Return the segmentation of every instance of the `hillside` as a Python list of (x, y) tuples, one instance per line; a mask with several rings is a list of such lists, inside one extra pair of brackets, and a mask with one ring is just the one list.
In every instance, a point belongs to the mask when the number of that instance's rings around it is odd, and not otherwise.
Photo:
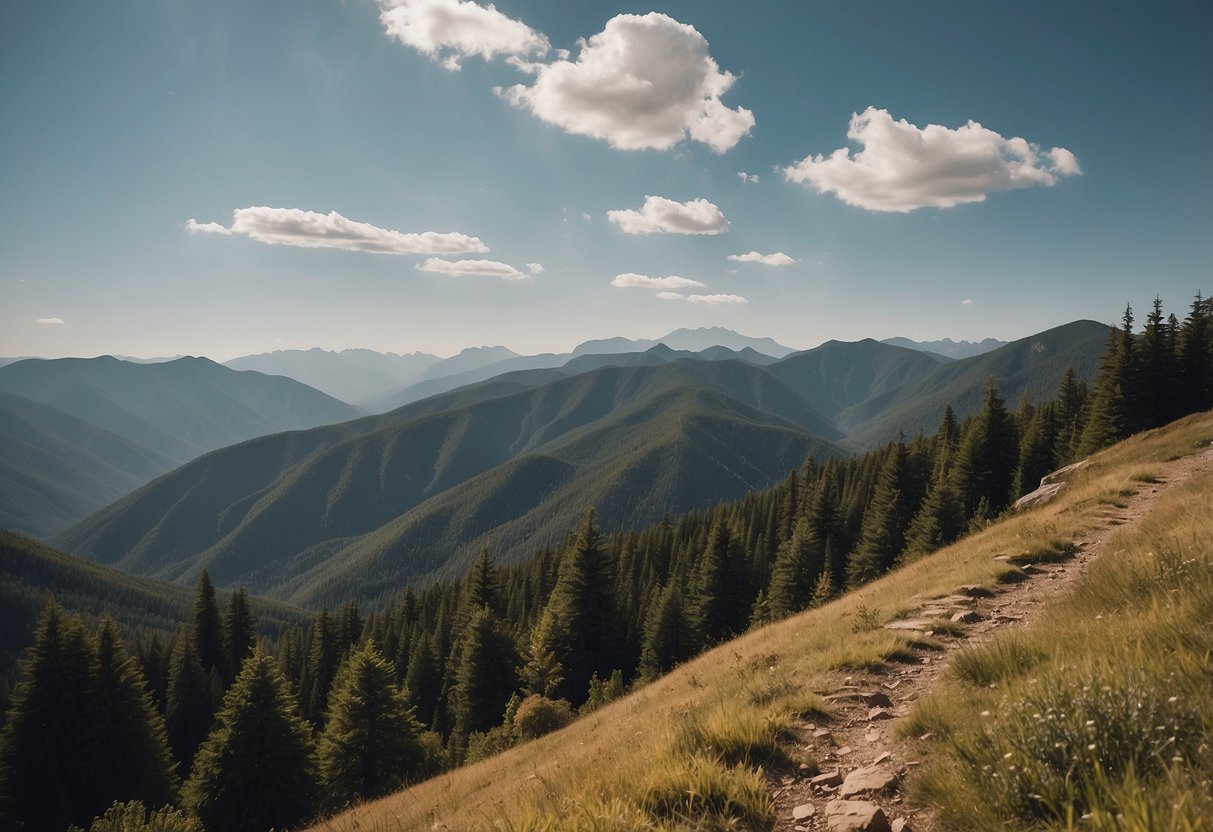
[(136, 364), (105, 357), (93, 359), (23, 360), (0, 368), (0, 432), (6, 452), (0, 464), (0, 526), (42, 537), (57, 533), (150, 480), (206, 452), (259, 436), (348, 420), (362, 412), (291, 379), (231, 370), (205, 359), (185, 358), (152, 364)]
[[(23, 536), (0, 529), (0, 676), (8, 675), (21, 651), (30, 644), (38, 617), (47, 600), (52, 597), (69, 612), (93, 621), (108, 613), (127, 633), (156, 633), (164, 637), (170, 636), (188, 620), (193, 600), (193, 588), (137, 576), (68, 555)], [(252, 604), (260, 632), (277, 638), (287, 627), (306, 621), (304, 612), (279, 603), (253, 597)]]
[(1093, 379), (1108, 338), (1109, 326), (1092, 321), (1076, 321), (1014, 342), (982, 355), (937, 366), (933, 371), (909, 383), (876, 392), (864, 401), (851, 405), (837, 414), (837, 425), (856, 445), (869, 446), (887, 440), (901, 430), (910, 436), (920, 430), (928, 433), (937, 427), (948, 404), (961, 417), (974, 411), (980, 399), (985, 379), (992, 377), (997, 380), (1001, 394), (1012, 405), (1022, 397), (1037, 403), (1052, 395), (1066, 369), (1072, 366), (1080, 379)]
[[(1133, 438), (1095, 456), (1055, 502), (1006, 520), (832, 602), (726, 643), (560, 731), (322, 822), (317, 830), (456, 828), (562, 830), (679, 828), (823, 829), (832, 795), (812, 788), (804, 776), (873, 764), (894, 788), (907, 775), (912, 781), (895, 799), (861, 792), (855, 800), (878, 800), (919, 828), (934, 828), (927, 813), (938, 808), (943, 829), (1035, 828), (1037, 817), (1015, 815), (1014, 788), (1057, 815), (1107, 812), (1108, 823), (1094, 828), (1155, 828), (1148, 819), (1173, 818), (1164, 828), (1199, 828), (1207, 809), (1208, 760), (1191, 750), (1208, 737), (1209, 694), (1199, 655), (1210, 648), (1206, 626), (1213, 477), (1213, 414), (1203, 413)], [(1013, 778), (1005, 789), (981, 770), (981, 762), (1020, 767), (1014, 737), (1059, 751), (1079, 778), (1095, 767), (1091, 788), (1026, 795), (1036, 781)], [(1194, 728), (1182, 738), (1168, 775), (1145, 751), (1149, 741), (1130, 713), (1133, 702)], [(933, 633), (902, 626), (909, 614), (932, 600), (980, 611), (974, 622), (937, 625)], [(1098, 767), (1081, 763), (1090, 741), (1082, 720), (1099, 716), (1100, 760), (1114, 773), (1140, 748), (1149, 770), (1098, 779)], [(960, 691), (920, 687), (904, 680), (928, 674), (944, 655), (965, 658)], [(1050, 735), (1045, 722), (1023, 719), (1008, 690), (1034, 708), (1033, 695), (1077, 714)], [(1031, 622), (982, 651), (955, 651), (969, 631), (1022, 627), (1021, 593)], [(1089, 572), (1057, 563), (1072, 542), (1117, 554), (1096, 559)], [(1145, 646), (1160, 656), (1147, 677), (1138, 671)], [(1165, 564), (1154, 553), (1159, 533), (1174, 542)], [(792, 821), (792, 806), (814, 806), (810, 820)], [(1123, 827), (1112, 814), (1129, 809), (1140, 822)], [(981, 756), (967, 768), (949, 748)], [(871, 713), (861, 697), (876, 697), (890, 702)], [(993, 745), (985, 752), (965, 738), (985, 735)], [(1198, 563), (1190, 580), (1168, 570)], [(1072, 592), (1058, 591), (1072, 571), (1078, 577)], [(839, 748), (854, 733), (862, 744)], [(1084, 689), (1076, 678), (1102, 680)]]
[(280, 597), (316, 599), (329, 583), (353, 586), (359, 581), (334, 577), (333, 570), (356, 575), (360, 564), (354, 553), (390, 550), (392, 568), (372, 587), (358, 587), (359, 597), (374, 597), (378, 589), (435, 574), (453, 557), (474, 551), (468, 537), (448, 537), (447, 532), (493, 537), (506, 556), (526, 539), (528, 551), (558, 536), (589, 501), (597, 500), (604, 524), (656, 521), (667, 508), (702, 506), (770, 484), (812, 453), (820, 457), (838, 453), (829, 440), (838, 436), (828, 422), (785, 385), (750, 363), (685, 360), (653, 366), (607, 367), (494, 396), (504, 380), (415, 404), (394, 413), (316, 430), (273, 436), (207, 455), (128, 496), (55, 539), (64, 549), (137, 573), (187, 582), (205, 565), (219, 585), (244, 582), (254, 591)]
[(41, 538), (62, 530), (175, 466), (175, 462), (148, 448), (88, 422), (19, 397), (0, 392), (0, 444), (5, 450), (0, 462), (0, 527)]

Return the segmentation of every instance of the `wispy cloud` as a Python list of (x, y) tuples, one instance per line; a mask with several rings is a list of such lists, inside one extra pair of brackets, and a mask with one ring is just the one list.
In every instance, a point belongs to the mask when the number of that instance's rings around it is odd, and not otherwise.
[(966, 298), (961, 301), (962, 306), (963, 305), (970, 306), (973, 302), (971, 298)]
[(750, 303), (747, 299), (735, 294), (693, 294), (687, 295), (676, 292), (661, 292), (656, 295), (659, 300), (672, 301), (683, 301), (694, 304), (717, 305), (742, 305)]
[(511, 281), (525, 279), (526, 275), (510, 265), (497, 261), (476, 259), (451, 261), (438, 258), (429, 258), (416, 266), (417, 270), (453, 277), (493, 277)]
[(581, 42), (576, 61), (566, 55), (549, 64), (515, 62), (518, 67), (536, 74), (532, 84), (521, 84), (499, 91), (510, 102), (571, 133), (602, 139), (621, 149), (667, 149), (687, 137), (721, 153), (734, 146), (756, 124), (752, 112), (744, 108), (729, 109), (720, 99), (735, 82), (735, 76), (721, 69), (711, 57), (706, 39), (694, 28), (655, 11), (643, 16), (625, 14), (609, 19), (603, 31)]
[(65, 321), (59, 317), (48, 317), (46, 318), (36, 318), (35, 323), (39, 325), (64, 325)]
[(527, 263), (525, 264), (528, 270), (531, 274), (538, 274), (542, 273), (546, 270), (543, 265), (539, 263), (531, 262), (533, 263)]
[(351, 220), (335, 212), (325, 214), (297, 209), (262, 207), (235, 209), (231, 226), (226, 227), (214, 222), (199, 222), (192, 218), (184, 224), (191, 233), (240, 234), (265, 243), (310, 248), (323, 248), (397, 255), (420, 255), (488, 252), (488, 248), (479, 238), (460, 233), (405, 233)]
[(1061, 146), (1046, 151), (1022, 138), (1007, 138), (972, 121), (954, 130), (937, 124), (920, 128), (903, 119), (895, 121), (887, 110), (870, 107), (861, 114), (852, 114), (847, 137), (864, 148), (852, 154), (849, 148), (840, 148), (827, 155), (809, 156), (782, 170), (788, 181), (810, 184), (821, 193), (832, 193), (846, 203), (874, 211), (906, 212), (925, 207), (945, 207), (984, 201), (990, 192), (1056, 184), (1061, 178), (1082, 173), (1076, 156)]
[(624, 273), (616, 276), (612, 282), (612, 286), (622, 288), (642, 288), (668, 290), (688, 288), (705, 288), (705, 283), (675, 275), (660, 277), (653, 277), (632, 273)]
[(703, 235), (714, 235), (723, 233), (728, 230), (729, 224), (719, 207), (705, 199), (701, 198), (682, 203), (662, 197), (647, 195), (641, 210), (610, 210), (607, 214), (609, 220), (627, 234), (671, 233)]
[(730, 261), (753, 263), (757, 263), (772, 266), (786, 266), (794, 264), (795, 260), (782, 252), (777, 252), (770, 254), (762, 254), (757, 251), (751, 251), (745, 254), (739, 254), (730, 255), (726, 258)]
[(756, 174), (752, 174), (742, 171), (738, 171), (736, 175), (737, 175), (743, 184), (753, 184), (759, 182), (759, 176)]
[(489, 60), (499, 55), (508, 56), (544, 55), (549, 49), (548, 39), (541, 33), (521, 22), (502, 14), (491, 4), (484, 6), (464, 0), (380, 0), (380, 19), (388, 35), (442, 63), (447, 69), (458, 70), (462, 59), (474, 56)]

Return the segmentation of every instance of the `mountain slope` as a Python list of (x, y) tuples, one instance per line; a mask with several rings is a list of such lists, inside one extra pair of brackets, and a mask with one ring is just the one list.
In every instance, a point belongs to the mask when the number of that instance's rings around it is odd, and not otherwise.
[(173, 467), (175, 462), (157, 452), (88, 422), (19, 397), (0, 392), (0, 445), (5, 449), (0, 461), (0, 526), (40, 538), (62, 530)]
[(56, 409), (139, 444), (179, 464), (211, 450), (262, 435), (343, 421), (361, 415), (361, 411), (291, 379), (229, 369), (204, 358), (184, 358), (162, 363), (137, 365), (106, 356), (92, 359), (25, 360), (0, 369), (0, 390)]
[(976, 411), (980, 401), (985, 380), (991, 377), (997, 379), (1001, 396), (1013, 407), (1021, 395), (1038, 402), (1052, 395), (1067, 367), (1073, 367), (1081, 379), (1093, 379), (1107, 340), (1108, 326), (1092, 321), (1076, 321), (1011, 343), (989, 353), (940, 365), (931, 373), (913, 382), (881, 392), (838, 413), (837, 424), (854, 444), (870, 446), (893, 437), (900, 428), (909, 436), (920, 430), (928, 432), (938, 426), (947, 405), (951, 404), (959, 418)]
[[(829, 423), (782, 383), (752, 364), (682, 360), (657, 366), (607, 367), (486, 398), (501, 382), (417, 403), (391, 414), (320, 429), (272, 436), (217, 451), (177, 470), (111, 506), (56, 539), (65, 549), (141, 574), (188, 581), (206, 564), (219, 584), (245, 581), (254, 591), (281, 594), (284, 582), (330, 557), (352, 539), (368, 535), (445, 493), (464, 494), (465, 511), (481, 512), (476, 527), (483, 534), (517, 520), (514, 491), (523, 479), (553, 490), (527, 510), (544, 503), (563, 517), (553, 527), (568, 528), (568, 512), (581, 512), (592, 479), (608, 483), (613, 476), (636, 490), (611, 497), (610, 516), (652, 519), (662, 495), (692, 495), (709, 503), (745, 487), (760, 487), (799, 464), (810, 450), (820, 456), (837, 452), (827, 440), (838, 436)], [(652, 459), (682, 440), (676, 484), (657, 490), (645, 478), (608, 473), (612, 465), (627, 468), (631, 461)], [(427, 540), (428, 550), (402, 571), (420, 577), (445, 563), (464, 540)], [(727, 421), (693, 440), (696, 428), (712, 419)], [(569, 477), (558, 489), (545, 481)], [(691, 393), (713, 396), (696, 403)], [(292, 596), (307, 594), (295, 584)], [(763, 445), (753, 434), (768, 435)]]
[[(32, 642), (37, 619), (47, 600), (52, 597), (69, 612), (93, 621), (108, 613), (127, 632), (155, 632), (168, 637), (189, 619), (194, 593), (191, 587), (131, 575), (118, 570), (68, 555), (23, 536), (0, 529), (0, 676), (7, 674), (22, 650)], [(259, 632), (276, 636), (292, 625), (305, 623), (308, 616), (303, 611), (259, 598), (251, 598), (251, 604), (258, 621)]]

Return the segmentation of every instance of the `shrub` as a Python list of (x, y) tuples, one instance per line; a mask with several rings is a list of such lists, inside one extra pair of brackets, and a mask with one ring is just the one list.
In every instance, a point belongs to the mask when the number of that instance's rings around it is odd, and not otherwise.
[[(94, 819), (87, 832), (203, 832), (203, 827), (197, 819), (190, 817), (183, 812), (167, 806), (150, 812), (139, 800), (126, 803), (115, 802), (103, 815)], [(71, 827), (68, 832), (83, 832), (77, 827)]]
[(573, 712), (567, 700), (553, 700), (536, 694), (528, 697), (519, 705), (515, 718), (515, 726), (519, 737), (523, 740), (531, 740), (564, 727), (573, 720)]

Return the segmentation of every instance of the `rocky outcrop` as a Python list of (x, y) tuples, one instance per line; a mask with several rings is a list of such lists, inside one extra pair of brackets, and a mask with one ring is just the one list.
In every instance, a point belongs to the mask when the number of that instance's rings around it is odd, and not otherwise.
[(1085, 468), (1091, 463), (1085, 459), (1045, 475), (1041, 480), (1037, 489), (1022, 497), (1014, 503), (1014, 509), (1018, 511), (1044, 504), (1052, 500), (1066, 487), (1069, 477)]

